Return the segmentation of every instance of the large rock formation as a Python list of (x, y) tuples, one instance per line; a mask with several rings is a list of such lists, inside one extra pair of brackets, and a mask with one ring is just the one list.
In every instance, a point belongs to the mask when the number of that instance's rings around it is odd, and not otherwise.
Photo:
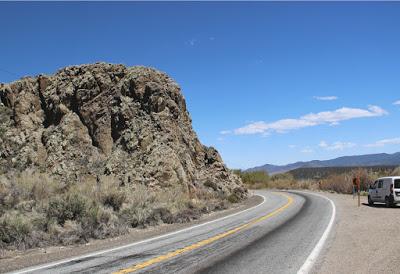
[(0, 117), (0, 173), (5, 173), (32, 168), (47, 172), (64, 182), (84, 182), (85, 178), (103, 175), (117, 176), (121, 183), (140, 183), (156, 189), (176, 184), (187, 186), (189, 192), (196, 194), (196, 189), (205, 185), (220, 193), (244, 196), (246, 191), (242, 186), (240, 179), (226, 168), (215, 148), (202, 146), (191, 126), (191, 120), (179, 87), (172, 79), (162, 72), (149, 68), (98, 63), (96, 64), (67, 67), (50, 76), (27, 77), (11, 83), (0, 85), (1, 112)]

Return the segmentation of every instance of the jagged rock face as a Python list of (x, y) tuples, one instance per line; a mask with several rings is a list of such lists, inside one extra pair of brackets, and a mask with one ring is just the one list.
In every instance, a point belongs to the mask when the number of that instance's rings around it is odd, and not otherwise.
[(216, 190), (224, 193), (241, 192), (245, 195), (240, 179), (225, 167), (217, 151), (213, 148), (202, 146), (191, 126), (191, 119), (187, 111), (185, 101), (177, 84), (165, 74), (153, 69), (144, 67), (128, 67), (117, 65), (98, 63), (99, 64), (66, 67), (52, 76), (27, 77), (9, 84), (0, 84), (0, 97), (2, 105), (0, 136), (0, 172), (4, 173), (29, 168), (37, 168), (50, 173), (64, 181), (83, 181), (87, 176), (110, 175), (116, 176), (124, 183), (142, 183), (152, 187), (163, 187), (175, 184), (184, 184), (192, 191), (206, 183), (218, 186)]

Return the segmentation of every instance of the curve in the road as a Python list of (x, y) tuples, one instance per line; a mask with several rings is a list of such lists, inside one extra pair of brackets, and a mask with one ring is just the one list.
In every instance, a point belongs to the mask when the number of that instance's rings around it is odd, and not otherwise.
[(265, 197), (261, 195), (255, 194), (263, 199), (262, 202), (252, 207), (246, 209), (223, 217), (203, 223), (172, 232), (158, 236), (139, 241), (124, 245), (113, 248), (106, 249), (99, 251), (75, 257), (57, 261), (55, 262), (27, 268), (22, 270), (12, 272), (9, 274), (22, 274), (34, 272), (53, 267), (74, 261), (79, 261), (83, 260), (87, 258), (94, 257), (132, 247), (169, 237), (180, 233), (189, 231), (198, 228), (221, 221), (235, 216), (255, 209), (262, 206), (266, 201)]
[(293, 202), (293, 198), (287, 195), (281, 193), (277, 193), (287, 198), (287, 203), (281, 207), (268, 214), (251, 221), (240, 226), (217, 235), (182, 248), (176, 250), (141, 263), (121, 270), (113, 273), (116, 274), (122, 274), (131, 273), (161, 262), (168, 260), (179, 255), (199, 248), (212, 243), (228, 236), (236, 233), (257, 223), (263, 221), (272, 217), (278, 214), (282, 211), (289, 207)]
[[(269, 230), (266, 226), (257, 236), (258, 231), (254, 230), (248, 233), (253, 237), (247, 244), (243, 244), (237, 249), (215, 260), (197, 268), (193, 272), (205, 274), (210, 273), (239, 273), (295, 273), (301, 271), (301, 273), (308, 273), (311, 269), (324, 244), (331, 229), (336, 212), (335, 207), (332, 201), (324, 196), (308, 192), (294, 191), (288, 192), (294, 194), (304, 201), (297, 206), (299, 207), (297, 212), (289, 216), (282, 222), (276, 221)], [(182, 271), (178, 273), (186, 273)]]
[(123, 273), (137, 272), (144, 273), (282, 273), (295, 273), (299, 271), (307, 272), (312, 266), (326, 240), (333, 223), (335, 212), (334, 204), (324, 197), (307, 192), (290, 192), (286, 193), (261, 190), (255, 192), (264, 198), (263, 202), (256, 206), (225, 217), (153, 238), (119, 247), (65, 260), (21, 270), (15, 273), (31, 272), (36, 273), (108, 273), (112, 272)]

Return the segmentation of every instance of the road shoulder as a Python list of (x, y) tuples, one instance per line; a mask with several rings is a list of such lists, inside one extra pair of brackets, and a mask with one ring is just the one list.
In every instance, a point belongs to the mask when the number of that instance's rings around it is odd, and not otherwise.
[(325, 249), (314, 268), (312, 273), (398, 273), (398, 268), (396, 262), (400, 251), (398, 231), (398, 225), (400, 222), (400, 207), (392, 208), (386, 208), (381, 205), (370, 207), (367, 203), (367, 197), (361, 197), (361, 206), (357, 207), (357, 199), (350, 195), (326, 193), (320, 193), (333, 200), (337, 208), (337, 217), (332, 235), (328, 241)]

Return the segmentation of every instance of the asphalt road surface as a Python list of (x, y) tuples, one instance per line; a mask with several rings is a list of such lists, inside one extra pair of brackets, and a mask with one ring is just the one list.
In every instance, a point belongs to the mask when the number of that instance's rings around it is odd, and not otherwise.
[(264, 202), (252, 208), (226, 217), (154, 238), (120, 247), (54, 263), (21, 270), (16, 273), (287, 273), (308, 272), (323, 246), (323, 241), (328, 235), (335, 213), (334, 205), (326, 198), (309, 193), (291, 192), (271, 192), (262, 190), (255, 193), (264, 197)]

